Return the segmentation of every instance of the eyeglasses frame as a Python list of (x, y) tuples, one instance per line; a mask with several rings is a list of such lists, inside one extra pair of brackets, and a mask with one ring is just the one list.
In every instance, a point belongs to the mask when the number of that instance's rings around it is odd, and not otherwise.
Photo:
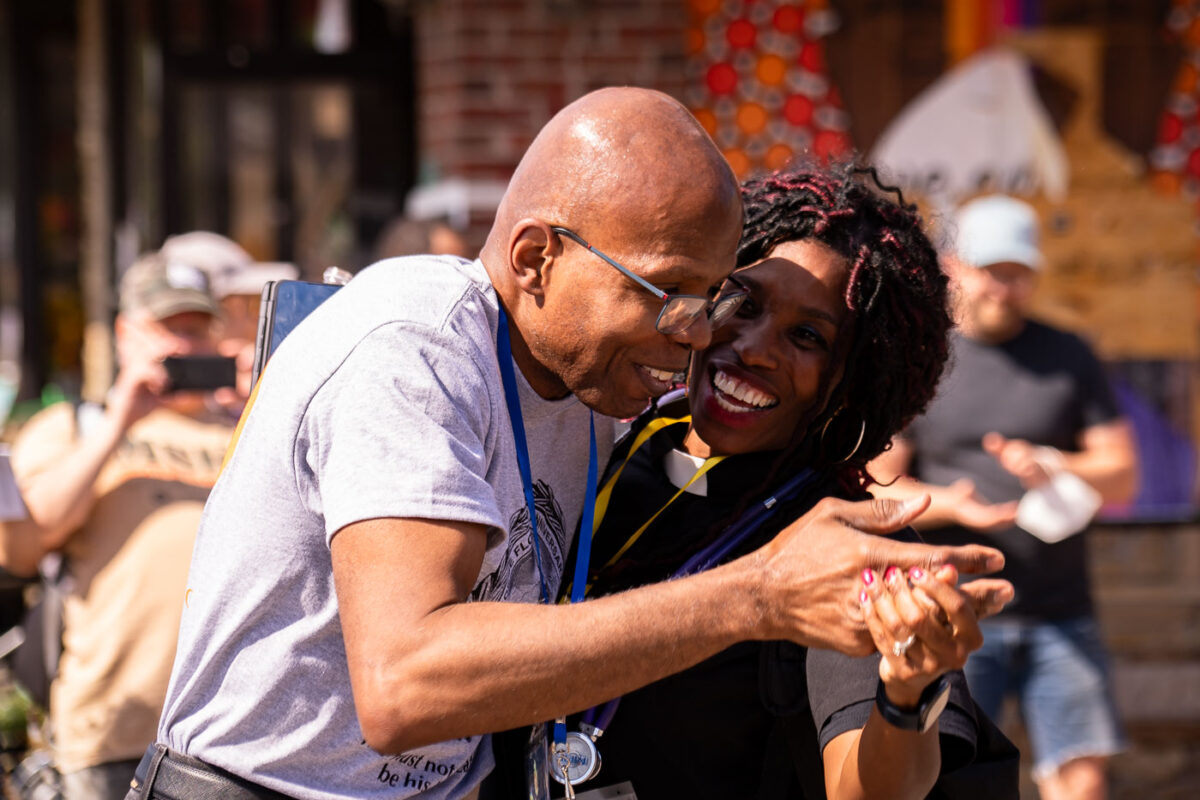
[[(656, 329), (665, 335), (674, 335), (687, 330), (699, 320), (701, 314), (706, 315), (714, 329), (724, 323), (729, 315), (733, 313), (749, 293), (743, 286), (741, 291), (729, 293), (712, 298), (696, 295), (678, 293), (672, 294), (659, 289), (611, 257), (596, 248), (580, 235), (565, 227), (553, 225), (549, 228), (555, 233), (570, 239), (586, 249), (656, 296), (664, 304), (656, 320)], [(682, 299), (698, 299), (705, 302), (704, 310), (693, 318), (686, 326), (674, 331), (664, 331), (660, 326), (661, 321), (672, 301), (677, 298)], [(719, 306), (729, 307), (730, 301), (737, 302), (714, 323), (713, 316)]]

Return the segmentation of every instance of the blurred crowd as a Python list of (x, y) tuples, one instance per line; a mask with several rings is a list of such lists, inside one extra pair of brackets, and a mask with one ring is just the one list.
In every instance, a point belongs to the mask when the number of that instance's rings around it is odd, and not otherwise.
[[(294, 264), (257, 261), (235, 241), (209, 230), (176, 234), (120, 271), (118, 306), (113, 332), (119, 371), (103, 402), (54, 401), (10, 430), (12, 474), (20, 488), (25, 518), (0, 512), (0, 574), (5, 584), (3, 618), (18, 627), (24, 639), (9, 662), (22, 695), (33, 699), (34, 747), (40, 747), (15, 774), (24, 797), (52, 791), (77, 800), (124, 797), (139, 757), (154, 737), (175, 651), (179, 615), (197, 524), (248, 396), (262, 293), (267, 283), (300, 279)], [(431, 252), (466, 255), (462, 236), (445, 222), (399, 217), (387, 226), (374, 248), (377, 259)], [(6, 746), (19, 752), (25, 737), (23, 713), (15, 716)], [(24, 710), (25, 702), (10, 697), (10, 703)]]

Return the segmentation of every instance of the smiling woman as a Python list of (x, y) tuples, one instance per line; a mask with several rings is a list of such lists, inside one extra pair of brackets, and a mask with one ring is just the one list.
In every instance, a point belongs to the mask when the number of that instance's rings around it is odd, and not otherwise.
[(779, 244), (766, 259), (739, 271), (729, 282), (748, 290), (748, 297), (726, 328), (715, 331), (712, 345), (694, 358), (690, 384), (691, 403), (696, 424), (685, 442), (689, 452), (732, 454), (785, 449), (805, 414), (823, 403), (819, 394), (848, 311), (844, 297), (850, 269), (850, 261), (819, 241), (800, 240)]
[[(692, 361), (687, 397), (644, 413), (614, 456), (602, 488), (588, 573), (588, 596), (610, 594), (714, 566), (764, 545), (785, 525), (825, 497), (861, 498), (871, 480), (864, 466), (931, 399), (947, 355), (947, 283), (915, 209), (877, 183), (874, 172), (849, 166), (778, 173), (743, 185), (746, 226), (726, 292), (745, 292), (745, 300)], [(995, 729), (979, 715), (957, 670), (980, 642), (976, 611), (956, 586), (954, 569), (902, 573), (893, 567), (880, 577), (865, 572), (858, 606), (879, 652), (864, 660), (781, 642), (747, 642), (582, 716), (576, 734), (589, 781), (582, 788), (630, 783), (637, 798), (796, 798), (925, 797), (942, 775), (940, 789), (954, 795), (954, 781), (971, 780), (964, 767)], [(998, 797), (1016, 785), (1016, 757), (1007, 768), (987, 779)], [(973, 798), (988, 797), (982, 785), (971, 787)]]

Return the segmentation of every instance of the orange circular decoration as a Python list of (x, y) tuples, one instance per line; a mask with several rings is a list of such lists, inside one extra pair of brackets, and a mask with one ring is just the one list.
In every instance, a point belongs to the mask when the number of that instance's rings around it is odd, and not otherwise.
[(737, 74), (735, 70), (730, 64), (722, 62), (711, 65), (706, 74), (706, 83), (710, 91), (715, 94), (730, 94), (737, 88)]
[(1188, 28), (1184, 36), (1186, 43), (1192, 45), (1200, 45), (1200, 16), (1197, 16), (1189, 23)]
[(735, 174), (740, 178), (744, 177), (749, 173), (751, 165), (750, 161), (746, 154), (739, 148), (730, 148), (723, 151), (723, 155), (729, 163)]
[(830, 130), (821, 130), (814, 137), (813, 150), (819, 158), (824, 160), (845, 155), (849, 149), (849, 140), (843, 132)]
[(780, 56), (773, 54), (767, 54), (760, 58), (756, 66), (756, 76), (761, 83), (768, 86), (777, 86), (782, 84), (786, 78), (787, 68), (786, 61)]
[(783, 113), (784, 117), (791, 125), (802, 127), (808, 125), (812, 120), (814, 108), (813, 102), (806, 96), (799, 94), (791, 94), (784, 103)]
[(794, 154), (791, 148), (784, 144), (775, 144), (769, 148), (764, 158), (764, 165), (771, 170), (777, 170), (787, 165), (792, 159)]
[(696, 26), (687, 30), (685, 36), (685, 47), (688, 55), (698, 55), (704, 48), (706, 39), (702, 30)]
[(747, 102), (739, 106), (736, 115), (737, 124), (740, 130), (749, 135), (761, 133), (766, 127), (769, 118), (766, 111), (759, 103)]
[(1182, 180), (1178, 174), (1169, 172), (1155, 172), (1152, 179), (1154, 188), (1161, 193), (1169, 195), (1176, 195), (1181, 191), (1182, 185)]
[(732, 48), (739, 49), (752, 48), (756, 40), (757, 31), (755, 27), (748, 19), (738, 19), (731, 22), (726, 31), (726, 38)]
[(718, 124), (716, 116), (710, 109), (704, 108), (699, 108), (692, 111), (693, 115), (711, 137), (715, 137), (717, 132)]
[(1198, 74), (1195, 66), (1189, 63), (1185, 63), (1180, 66), (1173, 83), (1173, 91), (1183, 94), (1190, 94), (1196, 89)]
[(1182, 133), (1183, 125), (1179, 117), (1173, 113), (1165, 113), (1160, 121), (1158, 142), (1163, 143), (1170, 143), (1178, 140)]
[(1200, 150), (1193, 150), (1187, 160), (1187, 172), (1194, 177), (1200, 177)]
[(776, 30), (785, 33), (796, 33), (802, 30), (804, 22), (804, 12), (798, 5), (783, 5), (777, 8), (773, 16), (773, 25)]
[(804, 46), (799, 56), (799, 63), (807, 70), (811, 72), (820, 72), (824, 70), (824, 59), (823, 48), (819, 42), (808, 42)]
[(706, 18), (712, 15), (718, 11), (721, 5), (721, 0), (689, 0), (689, 5), (693, 13), (702, 18)]

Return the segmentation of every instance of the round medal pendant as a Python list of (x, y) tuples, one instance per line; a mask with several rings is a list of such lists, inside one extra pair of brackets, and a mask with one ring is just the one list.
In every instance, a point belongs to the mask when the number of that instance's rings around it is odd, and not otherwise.
[(573, 787), (596, 776), (600, 770), (601, 758), (597, 747), (589, 737), (577, 731), (571, 731), (566, 734), (565, 744), (556, 744), (551, 755), (551, 767), (549, 771), (554, 780), (561, 784), (570, 783)]

